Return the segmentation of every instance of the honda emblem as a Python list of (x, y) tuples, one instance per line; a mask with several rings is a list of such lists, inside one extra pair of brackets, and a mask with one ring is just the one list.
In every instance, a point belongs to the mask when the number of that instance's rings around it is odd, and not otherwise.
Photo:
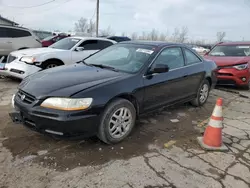
[(25, 95), (21, 95), (21, 100), (23, 101), (24, 100), (26, 96)]

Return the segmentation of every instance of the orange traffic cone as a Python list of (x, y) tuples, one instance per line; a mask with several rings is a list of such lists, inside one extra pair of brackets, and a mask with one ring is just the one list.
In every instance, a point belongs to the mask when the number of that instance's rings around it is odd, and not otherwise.
[(203, 148), (207, 150), (210, 150), (225, 151), (229, 149), (223, 144), (222, 139), (222, 132), (223, 126), (222, 122), (223, 120), (222, 107), (223, 101), (220, 97), (219, 99), (217, 99), (216, 105), (214, 109), (208, 125), (207, 126), (203, 137), (199, 137), (197, 138), (198, 142), (201, 146)]

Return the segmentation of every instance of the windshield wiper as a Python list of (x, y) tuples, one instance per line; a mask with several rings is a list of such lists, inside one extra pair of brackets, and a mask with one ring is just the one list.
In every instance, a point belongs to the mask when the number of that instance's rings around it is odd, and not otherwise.
[(86, 64), (88, 65), (98, 67), (103, 69), (107, 69), (118, 72), (120, 71), (118, 70), (113, 67), (101, 64)]

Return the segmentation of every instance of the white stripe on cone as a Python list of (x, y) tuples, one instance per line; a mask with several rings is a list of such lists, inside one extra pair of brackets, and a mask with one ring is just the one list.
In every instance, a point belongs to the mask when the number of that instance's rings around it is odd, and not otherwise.
[(210, 119), (208, 126), (210, 126), (216, 128), (223, 128), (222, 122), (223, 121), (219, 120)]
[(223, 113), (222, 115), (222, 106), (218, 106), (216, 105), (213, 111), (212, 115), (218, 117), (222, 117)]

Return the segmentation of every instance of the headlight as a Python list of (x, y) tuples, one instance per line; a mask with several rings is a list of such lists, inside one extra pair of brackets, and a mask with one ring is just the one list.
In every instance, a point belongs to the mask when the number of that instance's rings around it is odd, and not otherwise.
[(36, 57), (29, 56), (25, 56), (21, 58), (20, 61), (25, 62), (30, 64), (34, 63), (36, 59), (34, 58)]
[(244, 64), (233, 66), (235, 69), (239, 70), (243, 70), (247, 68), (248, 67), (248, 63), (247, 63), (245, 64)]
[(53, 97), (46, 99), (41, 105), (42, 107), (54, 109), (69, 111), (79, 110), (83, 110), (88, 108), (91, 104), (93, 100), (92, 98), (76, 98), (78, 99), (72, 98), (62, 98)]

